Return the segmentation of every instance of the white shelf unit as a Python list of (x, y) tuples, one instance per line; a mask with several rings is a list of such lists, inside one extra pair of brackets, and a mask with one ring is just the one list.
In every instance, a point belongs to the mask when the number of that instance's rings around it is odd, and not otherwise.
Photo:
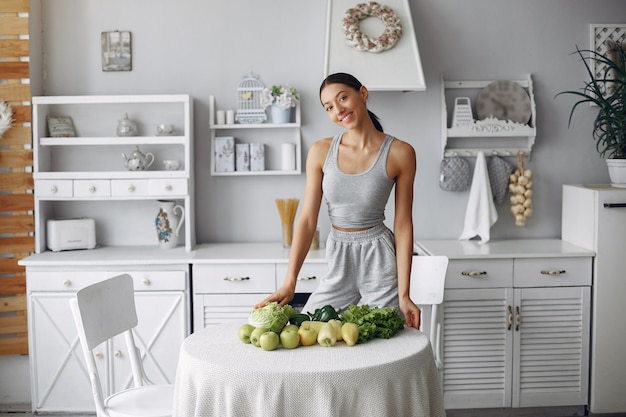
[(475, 157), (479, 151), (483, 151), (486, 156), (494, 155), (503, 156), (516, 156), (520, 151), (529, 157), (536, 138), (536, 110), (532, 78), (529, 73), (526, 79), (512, 80), (519, 84), (528, 92), (531, 102), (531, 118), (528, 124), (523, 124), (491, 118), (483, 120), (475, 120), (470, 124), (453, 127), (452, 120), (454, 101), (456, 97), (470, 97), (472, 106), (475, 110), (475, 102), (481, 89), (485, 87), (495, 80), (473, 81), (446, 80), (442, 77), (441, 82), (442, 124), (441, 128), (442, 136), (441, 142), (442, 156)]
[[(210, 168), (211, 176), (247, 176), (270, 175), (298, 175), (302, 173), (301, 121), (300, 101), (295, 108), (295, 122), (282, 124), (269, 123), (249, 124), (215, 124), (216, 105), (214, 96), (210, 96), (209, 109), (211, 151)], [(265, 171), (244, 171), (216, 172), (215, 155), (215, 136), (233, 136), (236, 143), (263, 143), (265, 147)], [(281, 147), (281, 143), (295, 143), (296, 161), (296, 170), (281, 170)]]
[[(188, 95), (106, 95), (102, 96), (49, 96), (33, 97), (33, 134), (35, 197), (35, 219), (36, 253), (46, 251), (46, 223), (48, 219), (91, 217), (96, 220), (96, 238), (98, 246), (159, 246), (154, 220), (158, 211), (158, 199), (173, 200), (184, 206), (185, 219), (179, 239), (189, 252), (195, 244), (195, 235), (193, 213), (193, 99)], [(77, 137), (48, 137), (47, 116), (56, 117), (71, 117)], [(137, 147), (144, 153), (151, 152), (155, 157), (152, 165), (146, 171), (128, 171), (122, 154), (130, 155)], [(131, 137), (116, 137), (117, 122), (126, 115), (138, 124), (139, 135)], [(176, 129), (173, 136), (156, 136), (156, 126), (162, 123), (173, 124)], [(182, 167), (176, 171), (167, 171), (161, 166), (165, 159), (181, 159)]]

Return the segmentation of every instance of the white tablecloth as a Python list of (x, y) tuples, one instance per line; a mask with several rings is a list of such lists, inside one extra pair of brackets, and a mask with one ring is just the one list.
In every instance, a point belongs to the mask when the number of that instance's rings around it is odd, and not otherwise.
[(263, 416), (278, 417), (322, 417), (326, 416), (357, 417), (375, 416), (400, 417), (420, 416), (427, 417), (445, 416), (438, 375), (429, 341), (422, 332), (407, 327), (390, 340), (377, 339), (350, 347), (341, 342), (333, 347), (312, 346), (266, 351), (237, 339), (241, 322), (213, 326), (197, 331), (186, 339), (181, 349), (175, 384), (174, 417), (206, 416), (227, 417)]

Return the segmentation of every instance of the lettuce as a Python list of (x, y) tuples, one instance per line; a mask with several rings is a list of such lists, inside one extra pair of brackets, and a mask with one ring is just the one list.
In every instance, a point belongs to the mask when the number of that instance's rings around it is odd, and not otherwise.
[(392, 307), (381, 308), (377, 307), (370, 308), (367, 304), (359, 306), (351, 304), (341, 317), (341, 321), (345, 323), (348, 322), (359, 325), (359, 334), (358, 343), (363, 343), (374, 338), (383, 338), (387, 339), (396, 335), (400, 330), (404, 328), (405, 320), (400, 314), (396, 308)]
[(293, 307), (288, 304), (281, 308), (277, 302), (267, 303), (264, 307), (251, 310), (248, 321), (248, 323), (255, 327), (262, 327), (278, 333), (285, 327), (289, 320), (295, 313)]

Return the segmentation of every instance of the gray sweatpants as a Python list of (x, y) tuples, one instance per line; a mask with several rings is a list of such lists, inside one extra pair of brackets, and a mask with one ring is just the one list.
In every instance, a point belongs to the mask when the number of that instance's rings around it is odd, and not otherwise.
[(350, 303), (357, 305), (367, 304), (371, 307), (398, 307), (397, 270), (395, 251), (395, 242), (393, 232), (382, 223), (367, 230), (355, 232), (343, 232), (332, 228), (326, 243), (326, 257), (329, 267), (328, 273), (322, 279), (317, 289), (310, 296), (302, 311), (313, 313), (316, 309), (328, 304), (332, 305), (336, 309), (346, 310)]

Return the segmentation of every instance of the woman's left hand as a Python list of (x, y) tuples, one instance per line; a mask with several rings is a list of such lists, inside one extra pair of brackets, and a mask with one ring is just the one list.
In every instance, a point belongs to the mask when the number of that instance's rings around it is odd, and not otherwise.
[(406, 325), (414, 328), (419, 330), (421, 321), (421, 311), (410, 299), (400, 302), (400, 309), (404, 316), (406, 321)]

